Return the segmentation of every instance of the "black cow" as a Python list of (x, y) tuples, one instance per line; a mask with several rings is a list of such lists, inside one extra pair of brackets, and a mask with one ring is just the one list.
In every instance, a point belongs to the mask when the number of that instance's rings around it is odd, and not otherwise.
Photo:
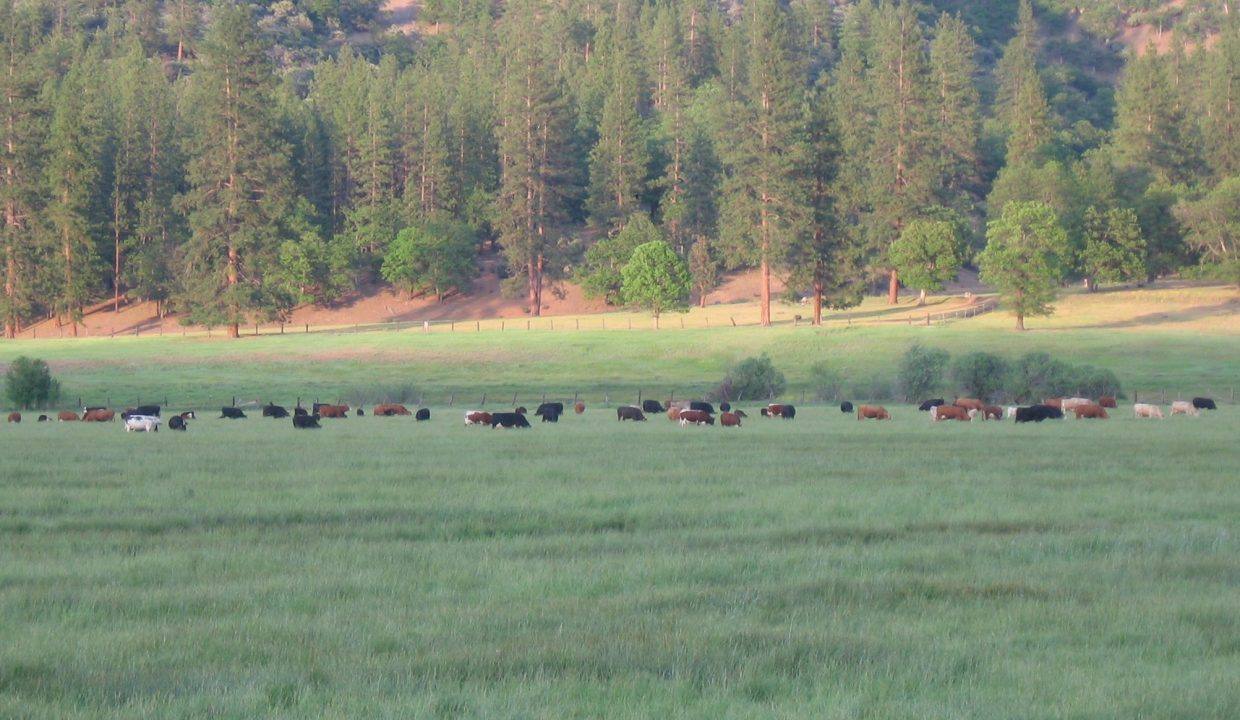
[(941, 398), (924, 400), (918, 407), (919, 411), (928, 412), (934, 407), (945, 405), (945, 400)]
[(270, 417), (278, 419), (285, 418), (289, 416), (287, 409), (281, 406), (269, 404), (263, 407), (262, 412), (262, 417)]
[(688, 408), (692, 410), (697, 410), (713, 414), (715, 413), (714, 406), (710, 403), (702, 401), (691, 401)]
[(220, 419), (244, 419), (247, 417), (240, 408), (226, 406), (221, 408), (221, 414)]
[(546, 413), (551, 412), (558, 416), (564, 413), (564, 404), (561, 402), (546, 402), (539, 405), (535, 412), (535, 416), (544, 416)]
[(796, 413), (796, 408), (790, 404), (781, 404), (779, 407), (779, 414), (781, 418), (788, 420), (795, 419)]
[(320, 428), (319, 417), (317, 414), (311, 415), (304, 414), (300, 415), (294, 415), (292, 419), (293, 427), (299, 429), (313, 429)]
[(618, 421), (632, 420), (633, 421), (647, 421), (642, 409), (634, 406), (622, 406), (617, 408), (617, 417)]
[(663, 413), (667, 409), (656, 400), (648, 400), (643, 400), (641, 410), (646, 413)]
[(430, 419), (430, 410), (427, 408), (421, 408), (416, 411), (415, 416), (415, 421), (425, 421)]
[(493, 429), (498, 427), (511, 428), (529, 428), (531, 427), (523, 412), (504, 412), (502, 413), (492, 413), (492, 420), (491, 425)]
[(294, 408), (293, 416), (298, 417), (305, 417), (311, 414), (304, 408), (299, 406)]
[(168, 422), (168, 429), (175, 431), (187, 431), (187, 424), (184, 418), (178, 415), (173, 415)]
[(521, 415), (527, 415), (527, 410), (524, 406), (520, 406), (515, 408), (514, 412)]
[(363, 408), (359, 406), (356, 410), (355, 415), (359, 417), (365, 416), (365, 413)]
[(1204, 397), (1194, 397), (1192, 400), (1193, 408), (1201, 410), (1199, 409), (1217, 410), (1217, 405), (1213, 399)]
[(37, 422), (48, 422), (50, 418), (46, 415), (39, 415), (37, 419)]
[(732, 408), (730, 402), (721, 402), (719, 407), (721, 412), (730, 412)]
[(139, 406), (135, 408), (129, 408), (121, 413), (122, 419), (127, 419), (131, 416), (137, 415), (142, 416), (147, 416), (160, 417), (161, 407), (157, 405), (148, 405), (144, 406)]
[(560, 413), (554, 411), (554, 409), (550, 409), (540, 414), (542, 417), (542, 422), (546, 423), (548, 422), (557, 423), (560, 416)]
[(840, 406), (840, 411), (846, 414), (850, 414), (854, 411), (854, 407), (852, 403), (848, 401), (843, 401)]
[(1015, 423), (1035, 422), (1039, 423), (1048, 419), (1063, 419), (1063, 413), (1061, 409), (1046, 405), (1035, 405), (1027, 407), (1018, 407), (1016, 411), (1015, 418)]

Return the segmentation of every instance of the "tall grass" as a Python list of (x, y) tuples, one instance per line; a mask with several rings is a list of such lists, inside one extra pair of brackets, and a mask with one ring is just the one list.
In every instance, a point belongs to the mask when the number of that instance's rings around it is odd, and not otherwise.
[(902, 406), (891, 423), (863, 423), (827, 409), (804, 409), (793, 422), (755, 418), (739, 430), (678, 428), (661, 419), (623, 425), (597, 409), (525, 432), (464, 428), (456, 411), (435, 409), (432, 422), (354, 417), (313, 432), (295, 431), (284, 421), (199, 420), (186, 434), (128, 435), (118, 427), (25, 423), (0, 429), (0, 718), (228, 717), (1159, 718), (1232, 718), (1240, 714), (1240, 542), (1237, 538), (1240, 411), (1230, 407), (1197, 419), (1076, 421), (1017, 427), (1007, 423), (930, 425), (924, 415)]

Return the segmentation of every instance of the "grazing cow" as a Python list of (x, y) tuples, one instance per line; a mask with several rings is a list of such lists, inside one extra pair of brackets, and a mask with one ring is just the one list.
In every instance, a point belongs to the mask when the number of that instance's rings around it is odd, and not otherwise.
[(638, 421), (638, 422), (647, 420), (641, 408), (634, 406), (621, 406), (617, 408), (617, 420), (621, 422), (627, 420)]
[(514, 409), (514, 413), (521, 415), (527, 415), (527, 409), (523, 406), (519, 406)]
[(348, 405), (336, 405), (316, 404), (317, 406), (313, 414), (317, 415), (321, 418), (327, 418), (344, 419), (348, 417)]
[(541, 416), (548, 412), (553, 412), (557, 415), (563, 414), (565, 409), (563, 402), (544, 402), (538, 406), (534, 414), (537, 416)]
[(160, 417), (161, 413), (161, 407), (157, 405), (147, 405), (127, 409), (121, 414), (122, 420), (132, 415), (136, 415), (154, 417)]
[(523, 412), (504, 412), (491, 414), (491, 427), (494, 429), (502, 427), (506, 429), (519, 428), (529, 428), (531, 427)]
[(415, 421), (428, 421), (430, 418), (430, 410), (427, 408), (421, 408), (416, 411), (415, 416)]
[(124, 420), (126, 432), (157, 432), (160, 421), (159, 417), (140, 415), (132, 415)]
[(67, 422), (78, 421), (79, 419), (78, 415), (74, 412), (70, 411), (62, 411), (58, 413), (58, 421)]
[(365, 416), (365, 412), (363, 408), (362, 407), (358, 407), (355, 412), (355, 415), (359, 417)]
[(983, 410), (983, 419), (1001, 421), (1004, 416), (1004, 410), (1002, 407), (993, 405), (986, 405)]
[(922, 402), (918, 407), (919, 411), (928, 412), (934, 407), (941, 406), (946, 404), (944, 398), (938, 398), (934, 399), (929, 399)]
[(954, 400), (953, 405), (956, 407), (964, 408), (966, 410), (984, 410), (985, 404), (981, 400), (973, 398), (958, 398)]
[(1170, 413), (1172, 415), (1183, 414), (1193, 416), (1199, 416), (1200, 410), (1193, 405), (1190, 401), (1175, 401), (1171, 404)]
[(37, 422), (48, 422), (50, 418), (46, 415), (42, 414), (37, 417)]
[(1063, 398), (1048, 398), (1044, 399), (1041, 405), (1055, 408), (1063, 410)]
[(316, 414), (304, 414), (300, 415), (294, 415), (292, 419), (293, 427), (297, 429), (316, 429), (321, 427), (319, 423), (320, 416)]
[(281, 406), (270, 403), (262, 408), (262, 417), (269, 417), (277, 419), (285, 418), (289, 416), (287, 409)]
[(553, 411), (548, 411), (542, 414), (542, 422), (545, 423), (549, 422), (553, 423), (557, 423), (561, 414)]
[(23, 420), (20, 412), (11, 412), (7, 418), (8, 423), (19, 423)]
[(741, 427), (741, 416), (736, 413), (724, 411), (721, 415), (720, 419), (722, 427)]
[(1061, 408), (1065, 413), (1074, 411), (1077, 407), (1097, 405), (1093, 401), (1087, 398), (1075, 397), (1070, 398), (1064, 398), (1061, 403)]
[(474, 410), (465, 412), (464, 417), (465, 425), (490, 425), (492, 421), (492, 414), (485, 411)]
[(585, 404), (579, 401), (574, 404), (574, 412), (579, 415), (584, 413), (586, 408)]
[(383, 403), (375, 406), (372, 410), (372, 415), (376, 417), (407, 416), (413, 415), (411, 411), (407, 409), (404, 405), (395, 403)]
[(779, 417), (788, 420), (794, 419), (796, 414), (796, 410), (794, 406), (787, 404), (771, 404), (760, 410), (761, 415), (765, 417)]
[(1015, 415), (1015, 423), (1035, 422), (1039, 423), (1048, 419), (1063, 419), (1063, 413), (1061, 409), (1050, 405), (1043, 404), (1017, 408)]
[(679, 421), (682, 427), (689, 424), (700, 425), (714, 425), (714, 420), (713, 415), (705, 410), (692, 409), (682, 410), (679, 414)]
[(226, 406), (221, 408), (221, 414), (220, 419), (247, 419), (245, 413), (239, 408)]
[(1098, 403), (1101, 407), (1114, 409), (1117, 408), (1117, 399), (1113, 396), (1100, 396)]
[(188, 426), (184, 418), (178, 415), (174, 415), (169, 418), (168, 427), (169, 429), (175, 431), (186, 431)]
[(1163, 414), (1159, 406), (1153, 404), (1143, 403), (1136, 403), (1133, 407), (1135, 417), (1139, 419), (1142, 418), (1154, 418), (1163, 419)]
[(840, 406), (840, 411), (846, 414), (850, 414), (854, 411), (854, 407), (852, 403), (848, 401), (843, 401)]
[(347, 404), (338, 405), (334, 405), (326, 403), (316, 403), (318, 402), (312, 404), (312, 414), (318, 414), (322, 417), (326, 417), (321, 412), (323, 408), (337, 408), (342, 414), (346, 414), (350, 408)]
[(656, 400), (649, 400), (643, 400), (641, 408), (644, 413), (662, 413), (666, 411), (666, 408)]
[(711, 403), (702, 401), (690, 401), (688, 408), (692, 410), (705, 412), (713, 415), (715, 412), (715, 408)]
[(82, 421), (87, 422), (111, 422), (115, 417), (114, 411), (106, 409), (90, 409), (85, 412), (82, 417)]
[(299, 416), (302, 417), (308, 416), (311, 414), (304, 408), (299, 406), (294, 408), (293, 416), (297, 417)]
[(668, 419), (674, 422), (679, 420), (680, 415), (683, 410), (682, 408), (674, 406), (670, 406), (666, 413)]
[(1015, 418), (1018, 407), (1016, 406), (1007, 406), (1005, 410), (1005, 417), (1009, 419)]
[(731, 412), (732, 408), (730, 403), (725, 401), (720, 403), (719, 408), (721, 412)]
[(1194, 397), (1191, 401), (1194, 407), (1200, 410), (1217, 410), (1217, 405), (1213, 399), (1206, 397)]
[(930, 419), (934, 422), (949, 420), (966, 421), (970, 420), (970, 412), (976, 412), (976, 411), (953, 405), (943, 405), (939, 406), (933, 406), (929, 412)]
[(857, 418), (859, 421), (867, 419), (884, 420), (890, 420), (891, 417), (886, 409), (881, 406), (862, 405), (857, 408)]
[(1073, 407), (1073, 411), (1077, 419), (1109, 419), (1109, 416), (1105, 408), (1097, 404), (1090, 403), (1083, 405), (1078, 404)]
[(194, 411), (186, 411), (179, 414), (181, 418), (186, 420), (191, 419), (196, 419), (196, 415)]

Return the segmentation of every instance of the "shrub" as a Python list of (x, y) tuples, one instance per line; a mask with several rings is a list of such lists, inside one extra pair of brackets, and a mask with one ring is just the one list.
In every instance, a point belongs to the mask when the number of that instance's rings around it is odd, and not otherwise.
[(816, 399), (820, 401), (837, 401), (842, 399), (843, 375), (825, 362), (818, 362), (811, 366), (810, 371), (812, 388)]
[(1095, 399), (1103, 395), (1110, 395), (1116, 397), (1123, 397), (1122, 388), (1117, 376), (1110, 370), (1089, 366), (1075, 366), (1074, 371), (1074, 386), (1071, 391), (1064, 389), (1064, 394), (1072, 393)]
[(46, 362), (40, 359), (32, 359), (21, 355), (11, 363), (5, 374), (5, 393), (11, 403), (22, 409), (29, 409), (45, 406), (58, 400), (60, 395), (60, 383), (54, 379)]
[(634, 249), (630, 261), (621, 269), (623, 298), (627, 304), (649, 310), (656, 319), (665, 311), (687, 311), (691, 282), (686, 264), (665, 241), (657, 240), (640, 245)]
[(888, 401), (895, 399), (895, 389), (890, 378), (878, 375), (856, 378), (848, 386), (847, 398), (856, 403)]
[(960, 357), (952, 364), (951, 375), (956, 386), (968, 396), (986, 400), (991, 399), (999, 395), (1008, 384), (1010, 368), (1007, 361), (996, 355), (984, 352), (972, 352)]
[(1096, 398), (1102, 395), (1123, 396), (1122, 386), (1118, 378), (1112, 371), (1092, 366), (1076, 366), (1058, 360), (1043, 352), (1034, 352), (1022, 356), (1013, 366), (1007, 386), (1008, 394), (1018, 401), (1039, 401), (1044, 398), (1055, 396), (1082, 396)]
[(732, 368), (724, 379), (712, 394), (713, 399), (738, 401), (743, 400), (762, 400), (777, 397), (783, 392), (786, 386), (786, 380), (784, 374), (774, 367), (768, 356), (746, 358)]
[(915, 402), (922, 398), (932, 395), (942, 387), (944, 374), (951, 356), (946, 350), (925, 347), (915, 343), (906, 352), (901, 362), (898, 379), (900, 389), (907, 401)]

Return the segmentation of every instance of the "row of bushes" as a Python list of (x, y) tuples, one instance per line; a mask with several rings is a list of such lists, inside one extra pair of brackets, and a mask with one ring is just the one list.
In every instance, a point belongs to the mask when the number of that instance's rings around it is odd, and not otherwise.
[[(818, 401), (860, 400), (917, 402), (942, 395), (958, 395), (993, 401), (1027, 402), (1055, 396), (1123, 396), (1122, 386), (1115, 374), (1109, 370), (1086, 365), (1075, 365), (1061, 361), (1044, 352), (1027, 353), (1013, 362), (992, 353), (970, 352), (954, 358), (945, 350), (913, 344), (903, 356), (895, 379), (885, 374), (846, 378), (827, 362), (815, 363), (810, 369), (810, 387)], [(779, 397), (787, 387), (785, 377), (764, 354), (738, 363), (708, 396), (712, 400), (764, 400)]]

